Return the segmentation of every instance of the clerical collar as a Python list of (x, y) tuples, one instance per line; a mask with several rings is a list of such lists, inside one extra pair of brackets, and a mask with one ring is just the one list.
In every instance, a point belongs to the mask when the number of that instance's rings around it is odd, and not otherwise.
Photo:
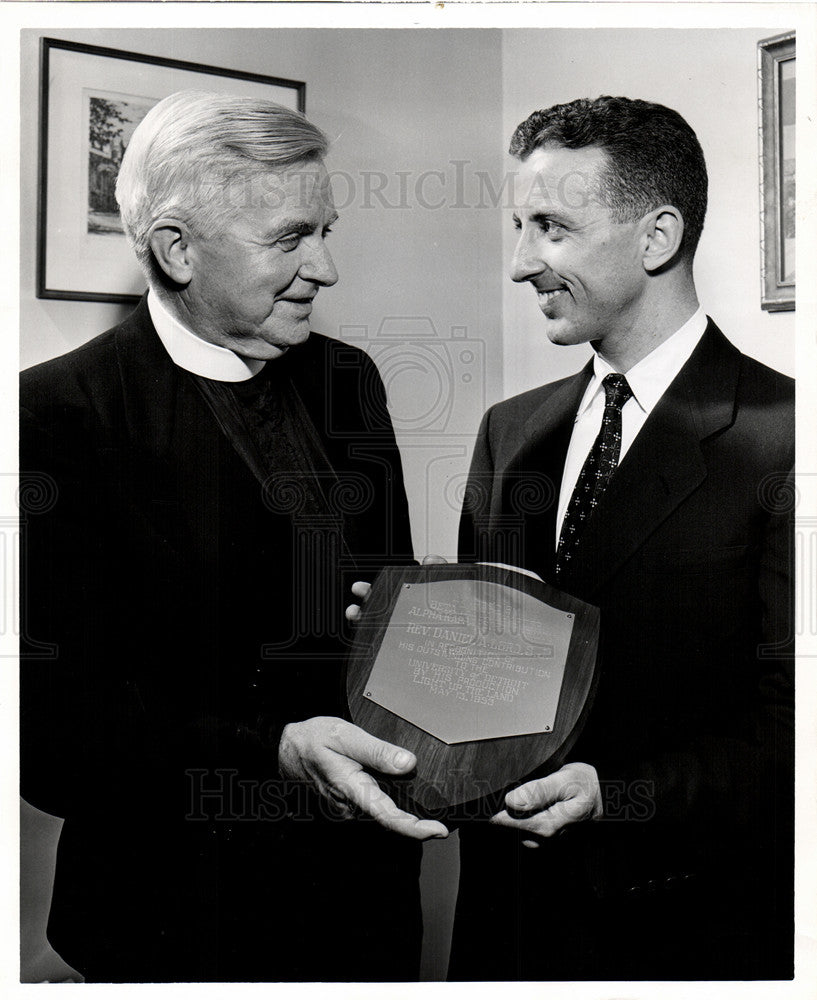
[[(691, 355), (706, 330), (708, 319), (700, 306), (684, 325), (625, 373), (636, 403), (646, 414), (650, 413)], [(596, 392), (600, 392), (604, 376), (616, 370), (602, 357), (595, 353), (593, 361), (594, 375), (579, 409), (579, 414), (589, 407)]]
[(147, 303), (152, 322), (161, 341), (174, 364), (193, 374), (221, 382), (242, 382), (250, 379), (264, 368), (266, 361), (242, 357), (230, 350), (204, 340), (177, 320), (152, 290), (148, 292)]

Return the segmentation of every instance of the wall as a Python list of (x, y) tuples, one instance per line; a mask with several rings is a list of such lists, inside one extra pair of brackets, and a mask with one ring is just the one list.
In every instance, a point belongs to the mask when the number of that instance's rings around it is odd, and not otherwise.
[[(710, 180), (708, 217), (697, 256), (695, 271), (701, 305), (740, 349), (779, 370), (794, 374), (794, 312), (769, 314), (760, 309), (759, 214), (756, 42), (781, 32), (781, 28), (740, 30), (602, 29), (503, 32), (503, 102), (504, 142), (533, 110), (579, 97), (609, 94), (636, 97), (665, 104), (679, 111), (696, 131), (706, 156)], [(541, 316), (530, 288), (506, 282), (504, 290), (504, 396), (508, 396), (577, 371), (592, 352), (589, 347), (568, 349), (552, 346), (542, 334)], [(503, 263), (507, 275), (515, 239), (512, 228), (505, 226)]]
[[(52, 36), (216, 65), (307, 80), (307, 112), (334, 140), (329, 166), (338, 176), (335, 195), (344, 207), (332, 244), (342, 281), (316, 299), (315, 329), (369, 346), (386, 378), (405, 464), (416, 551), (454, 555), (459, 487), (481, 411), (495, 400), (578, 369), (590, 349), (559, 350), (546, 342), (533, 294), (506, 278), (514, 241), (508, 208), (473, 179), (482, 170), (497, 189), (506, 163), (501, 154), (515, 125), (534, 108), (586, 94), (619, 93), (665, 102), (681, 111), (699, 134), (710, 169), (710, 210), (696, 265), (701, 302), (742, 350), (790, 374), (794, 363), (794, 313), (768, 314), (759, 309), (756, 41), (780, 30), (758, 28), (723, 31), (627, 29), (466, 31), (304, 30), (119, 30), (49, 31)], [(67, 351), (119, 320), (126, 309), (113, 305), (36, 299), (34, 291), (37, 131), (38, 32), (22, 32), (22, 148), (21, 327), (21, 366)]]
[[(405, 465), (416, 553), (454, 554), (458, 503), (432, 501), (445, 493), (446, 483), (464, 474), (471, 442), (484, 407), (501, 396), (501, 212), (467, 210), (474, 171), (501, 171), (500, 33), (496, 31), (278, 30), (96, 30), (48, 31), (52, 37), (307, 81), (307, 114), (334, 140), (328, 166), (336, 174), (335, 193), (342, 210), (331, 244), (342, 280), (317, 298), (313, 329), (370, 347), (386, 380)], [(121, 320), (127, 307), (35, 298), (38, 32), (22, 32), (22, 210), (21, 269), (21, 367), (67, 351)]]
[[(469, 187), (477, 170), (497, 175), (501, 169), (500, 33), (496, 31), (264, 30), (97, 30), (47, 31), (52, 37), (307, 81), (307, 114), (334, 140), (328, 167), (338, 175), (335, 192), (342, 209), (331, 246), (342, 280), (317, 298), (313, 329), (367, 346), (379, 364), (388, 388), (405, 467), (416, 553), (454, 555), (459, 502), (454, 487), (465, 475), (471, 444), (484, 407), (501, 396), (501, 214), (496, 210), (469, 211)], [(65, 352), (121, 320), (129, 307), (35, 298), (38, 52), (40, 32), (22, 32), (21, 219), (21, 368)], [(424, 884), (427, 926), (424, 953), (424, 976), (443, 979), (456, 873), (456, 837), (427, 849)], [(44, 897), (37, 873), (48, 868), (58, 828), (37, 811), (23, 808), (24, 838), (39, 862), (22, 870), (38, 899)], [(40, 953), (29, 973), (35, 978), (54, 977), (55, 955)], [(31, 918), (37, 942), (43, 940), (42, 909)]]
[[(119, 30), (49, 31), (50, 36), (308, 81), (307, 112), (335, 140), (329, 167), (352, 180), (353, 198), (345, 181), (335, 192), (348, 202), (331, 244), (342, 281), (317, 299), (314, 327), (328, 334), (370, 344), (389, 385), (407, 476), (416, 551), (453, 555), (457, 508), (456, 495), (481, 411), (496, 399), (577, 370), (587, 355), (584, 348), (557, 349), (542, 336), (540, 314), (529, 288), (514, 286), (506, 277), (514, 241), (509, 212), (474, 182), (476, 171), (486, 171), (496, 190), (505, 164), (501, 154), (515, 125), (534, 108), (584, 95), (619, 93), (661, 101), (680, 110), (698, 132), (711, 170), (710, 212), (696, 267), (702, 303), (743, 350), (784, 371), (793, 371), (794, 314), (765, 314), (759, 308), (755, 42), (779, 29), (714, 31), (580, 30), (430, 31)], [(24, 366), (66, 351), (120, 320), (124, 307), (35, 298), (38, 33), (22, 33), (22, 116), (21, 361)], [(455, 843), (439, 843), (427, 850), (426, 887), (438, 890), (428, 895), (425, 973), (431, 979), (443, 976), (452, 879), (456, 877)], [(398, 170), (407, 176), (408, 196), (401, 196)], [(46, 850), (54, 833), (41, 826)], [(375, 192), (385, 174), (382, 200)]]

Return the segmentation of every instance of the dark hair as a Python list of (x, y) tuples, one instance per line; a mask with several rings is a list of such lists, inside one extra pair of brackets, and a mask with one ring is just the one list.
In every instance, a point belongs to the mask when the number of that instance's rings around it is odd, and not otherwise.
[(633, 221), (662, 204), (671, 204), (679, 210), (684, 220), (685, 230), (680, 252), (691, 260), (702, 232), (707, 203), (707, 173), (703, 153), (694, 131), (676, 111), (659, 104), (619, 97), (602, 96), (595, 99), (581, 99), (534, 112), (515, 130), (510, 143), (510, 154), (522, 160), (538, 148), (552, 144), (572, 149), (595, 147), (604, 150), (611, 165), (603, 178), (601, 195), (618, 222)]

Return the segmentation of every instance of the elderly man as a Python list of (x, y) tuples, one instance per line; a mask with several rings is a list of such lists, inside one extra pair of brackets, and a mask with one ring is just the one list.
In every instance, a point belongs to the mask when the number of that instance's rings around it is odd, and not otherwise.
[[(596, 354), (580, 373), (500, 403), (486, 414), (476, 444), (460, 537), (461, 558), (514, 562), (602, 609), (601, 678), (586, 728), (560, 769), (508, 792), (505, 808), (488, 823), (462, 829), (462, 878), (451, 970), (453, 979), (780, 979), (792, 976), (791, 506), (786, 500), (794, 447), (792, 381), (738, 352), (698, 306), (692, 262), (704, 222), (708, 176), (696, 134), (676, 111), (643, 101), (607, 97), (578, 101), (533, 113), (514, 133), (510, 152), (520, 160), (516, 250), (510, 276), (534, 287), (548, 339), (559, 345), (590, 343)], [(514, 509), (512, 485), (527, 475), (549, 478), (554, 489), (538, 511)]]
[(116, 187), (124, 226), (149, 283), (149, 293), (123, 323), (64, 356), (22, 374), (22, 471), (50, 476), (57, 502), (33, 521), (25, 540), (25, 619), (28, 633), (53, 646), (54, 656), (24, 661), (22, 676), (22, 787), (29, 802), (64, 818), (49, 935), (60, 954), (91, 981), (371, 980), (416, 978), (419, 942), (418, 841), (447, 834), (443, 826), (402, 813), (379, 789), (370, 771), (395, 775), (412, 770), (413, 757), (342, 721), (342, 599), (350, 580), (412, 557), (401, 467), (378, 374), (362, 353), (309, 331), (314, 295), (338, 280), (325, 240), (336, 217), (325, 165), (326, 137), (300, 114), (265, 101), (184, 91), (157, 104), (134, 133)]

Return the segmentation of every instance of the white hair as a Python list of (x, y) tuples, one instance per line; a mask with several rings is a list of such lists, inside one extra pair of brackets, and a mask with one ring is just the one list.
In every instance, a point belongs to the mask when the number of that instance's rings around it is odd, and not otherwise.
[(170, 217), (185, 222), (197, 236), (217, 235), (220, 223), (230, 208), (228, 191), (235, 182), (325, 156), (328, 145), (327, 137), (300, 113), (267, 100), (189, 90), (174, 93), (154, 106), (134, 131), (123, 158), (116, 186), (116, 194), (126, 235), (149, 280), (158, 276), (149, 241), (151, 226), (160, 218)]

